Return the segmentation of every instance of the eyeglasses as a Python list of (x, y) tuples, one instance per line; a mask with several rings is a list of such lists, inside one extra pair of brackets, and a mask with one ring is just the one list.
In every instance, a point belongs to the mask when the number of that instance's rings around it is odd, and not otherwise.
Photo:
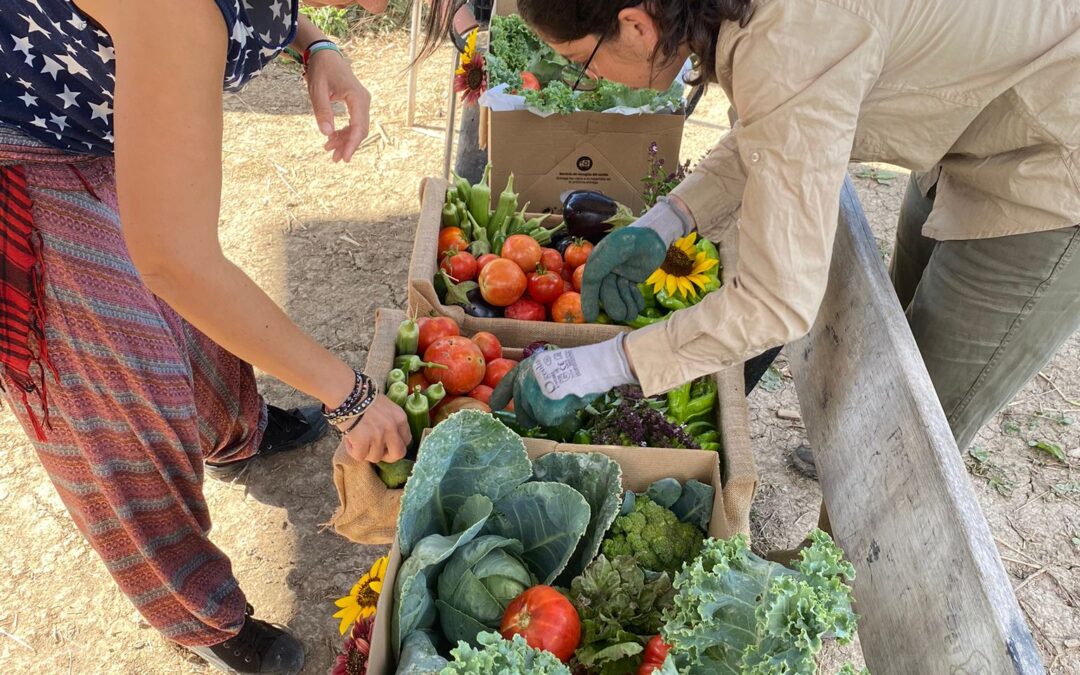
[[(601, 36), (597, 41), (595, 46), (587, 60), (580, 67), (579, 73), (572, 87), (572, 91), (578, 91), (581, 85), (582, 81), (586, 76), (596, 55), (599, 48), (604, 40), (604, 36)], [(594, 86), (588, 86), (589, 90)]]

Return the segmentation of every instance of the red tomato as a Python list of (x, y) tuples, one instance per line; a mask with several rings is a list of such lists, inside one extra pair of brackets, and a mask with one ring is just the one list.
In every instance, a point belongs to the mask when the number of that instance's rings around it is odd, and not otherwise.
[(424, 389), (425, 389), (431, 384), (424, 375), (423, 371), (414, 373), (409, 376), (407, 382), (410, 392), (412, 392), (417, 385)]
[(565, 251), (564, 257), (568, 267), (575, 268), (584, 265), (593, 249), (593, 244), (582, 239), (576, 239)]
[(506, 374), (513, 370), (518, 364), (514, 361), (509, 359), (501, 358), (493, 361), (488, 364), (483, 383), (487, 386), (493, 389), (496, 387)]
[(564, 293), (556, 300), (551, 309), (553, 321), (565, 323), (586, 323), (582, 312), (579, 293), (573, 291)]
[(451, 278), (457, 282), (467, 281), (475, 279), (478, 271), (478, 265), (476, 260), (472, 254), (467, 251), (456, 252), (453, 248), (445, 254), (442, 262), (440, 268), (448, 274)]
[(550, 305), (561, 295), (563, 287), (563, 280), (557, 273), (550, 271), (541, 272), (539, 271), (528, 276), (528, 293), (530, 298), (544, 305)]
[(423, 354), (429, 346), (437, 340), (444, 337), (460, 335), (460, 330), (456, 323), (451, 319), (447, 317), (426, 317), (418, 319), (419, 330), (418, 353)]
[(530, 90), (539, 91), (541, 90), (541, 86), (536, 75), (528, 71), (524, 71), (520, 73), (522, 81), (522, 90)]
[(526, 298), (522, 298), (506, 308), (504, 312), (504, 318), (530, 321), (545, 321), (547, 314), (545, 306), (533, 300)]
[(423, 361), (443, 365), (447, 368), (425, 368), (424, 375), (431, 383), (442, 382), (448, 394), (459, 395), (471, 391), (483, 381), (485, 370), (485, 361), (479, 347), (469, 339), (459, 336), (452, 336), (439, 339), (424, 350)]
[(562, 256), (556, 249), (550, 248), (542, 248), (540, 264), (547, 270), (552, 272), (561, 273), (564, 263)]
[(568, 599), (550, 586), (539, 585), (528, 589), (509, 604), (502, 620), (500, 632), (504, 638), (509, 639), (520, 634), (531, 647), (548, 651), (564, 662), (568, 662), (579, 644), (581, 635), (580, 619), (576, 610)]
[(489, 332), (482, 331), (477, 333), (471, 338), (479, 347), (487, 363), (491, 362), (502, 357), (502, 345), (496, 336)]
[(577, 270), (568, 266), (564, 266), (560, 272), (561, 278), (567, 281), (571, 281), (573, 277), (573, 273)]
[(452, 414), (461, 410), (468, 409), (475, 409), (490, 413), (491, 411), (490, 407), (482, 401), (464, 396), (459, 396), (437, 407), (437, 411), (432, 418), (432, 422), (433, 426), (443, 421)]
[(482, 402), (488, 404), (491, 396), (493, 392), (493, 388), (484, 384), (481, 384), (468, 393), (468, 397)]
[(515, 262), (505, 259), (498, 259), (487, 264), (480, 272), (478, 281), (482, 296), (486, 302), (495, 306), (506, 307), (515, 303), (526, 292), (527, 280), (524, 272)]
[(495, 260), (500, 259), (496, 254), (488, 253), (481, 256), (477, 259), (478, 266), (478, 270), (482, 270), (486, 265)]
[(502, 258), (512, 260), (526, 273), (532, 272), (540, 262), (542, 255), (541, 248), (535, 239), (527, 235), (517, 234), (508, 237), (505, 241), (500, 254)]
[(464, 251), (469, 247), (469, 242), (461, 228), (455, 227), (448, 227), (441, 230), (439, 235), (438, 246), (438, 253), (441, 259), (451, 247), (459, 251)]
[(574, 289), (579, 292), (582, 290), (583, 280), (583, 276), (585, 269), (586, 265), (582, 265), (574, 270), (572, 282)]
[(637, 672), (637, 675), (650, 675), (656, 670), (661, 668), (671, 647), (664, 642), (659, 634), (651, 638), (644, 651), (643, 660)]

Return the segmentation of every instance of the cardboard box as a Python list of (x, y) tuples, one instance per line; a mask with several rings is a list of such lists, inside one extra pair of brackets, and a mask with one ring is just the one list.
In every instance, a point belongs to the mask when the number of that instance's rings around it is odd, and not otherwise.
[[(628, 115), (609, 113), (585, 112), (541, 117), (529, 111), (507, 111), (495, 112), (485, 109), (488, 153), (492, 164), (492, 195), (496, 197), (505, 187), (509, 174), (513, 172), (521, 203), (531, 202), (531, 211), (561, 213), (561, 194), (567, 190), (597, 190), (639, 212), (645, 207), (641, 197), (644, 179), (649, 169), (649, 145), (655, 141), (667, 168), (678, 165), (685, 117), (684, 113)], [(516, 0), (499, 0), (492, 11), (495, 15), (506, 16), (517, 12)]]
[[(717, 416), (723, 447), (722, 453), (692, 450), (663, 450), (662, 457), (673, 451), (680, 458), (704, 455), (713, 459), (724, 476), (723, 490), (718, 492), (718, 503), (723, 507), (714, 512), (713, 520), (725, 533), (749, 532), (749, 507), (757, 481), (749, 434), (749, 415), (745, 397), (742, 367), (738, 366), (716, 374), (719, 393)], [(333, 457), (333, 476), (340, 504), (331, 521), (336, 531), (350, 540), (366, 544), (388, 544), (393, 542), (402, 491), (389, 489), (380, 480), (374, 467), (365, 461), (358, 461), (349, 456), (342, 443)], [(397, 326), (407, 317), (401, 310), (379, 309), (376, 315), (376, 326), (364, 370), (381, 388), (393, 364)], [(566, 345), (565, 324), (522, 322), (513, 323), (534, 325), (534, 333), (495, 333), (504, 346), (504, 356), (520, 360), (521, 348), (536, 339), (544, 339), (560, 345)], [(561, 444), (558, 449), (630, 452), (642, 456), (654, 457), (660, 449), (624, 448), (612, 446), (589, 446)], [(541, 441), (543, 447), (555, 447), (555, 442)], [(477, 331), (465, 329), (462, 334), (470, 336)]]
[(641, 195), (650, 166), (649, 147), (655, 141), (667, 168), (678, 165), (685, 117), (681, 112), (672, 114), (646, 114), (629, 116), (610, 113), (586, 112), (541, 117), (529, 111), (484, 111), (488, 116), (488, 152), (492, 167), (491, 185), (493, 198), (502, 192), (512, 172), (520, 203), (530, 202), (530, 211), (561, 213), (561, 195), (567, 190), (587, 190), (600, 191), (638, 213), (645, 207)]
[[(716, 487), (713, 513), (708, 532), (710, 537), (725, 538), (740, 532), (749, 533), (741, 524), (734, 529), (730, 517), (728, 497), (736, 493), (745, 498), (747, 513), (756, 477), (722, 474), (717, 454), (705, 451), (691, 450), (626, 448), (615, 447), (562, 445), (549, 441), (524, 439), (529, 458), (534, 459), (551, 452), (599, 452), (617, 461), (622, 469), (623, 487), (642, 493), (653, 481), (672, 476), (683, 482), (693, 478)], [(391, 646), (391, 617), (395, 600), (393, 590), (402, 557), (396, 540), (392, 547), (383, 586), (385, 590), (379, 599), (373, 633), (368, 671), (369, 675), (392, 675), (397, 669)], [(740, 467), (727, 467), (728, 471), (738, 471)]]

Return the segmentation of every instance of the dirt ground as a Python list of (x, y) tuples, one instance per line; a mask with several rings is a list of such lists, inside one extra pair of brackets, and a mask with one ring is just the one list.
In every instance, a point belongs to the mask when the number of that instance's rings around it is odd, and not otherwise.
[[(437, 55), (420, 70), (419, 131), (405, 128), (404, 38), (354, 41), (349, 50), (356, 70), (373, 94), (373, 139), (350, 165), (333, 165), (322, 155), (319, 135), (309, 115), (306, 94), (295, 68), (277, 65), (240, 95), (226, 98), (222, 242), (230, 255), (305, 328), (350, 361), (362, 365), (377, 306), (403, 307), (420, 177), (441, 172), (448, 52)], [(193, 657), (167, 643), (145, 623), (115, 587), (96, 555), (78, 534), (15, 420), (4, 410), (0, 420), (0, 563), (7, 573), (0, 576), (0, 673), (211, 673)], [(972, 481), (1050, 672), (1080, 674), (1080, 424), (1080, 336), (1074, 336), (1035, 380), (982, 431), (968, 460)], [(233, 485), (209, 481), (205, 490), (215, 521), (213, 539), (231, 556), (237, 576), (261, 617), (288, 624), (305, 641), (308, 673), (327, 673), (339, 642), (333, 604), (384, 549), (354, 545), (323, 527), (337, 505), (329, 468), (335, 441), (328, 438), (309, 450), (262, 461)], [(757, 549), (793, 546), (815, 522), (819, 500), (818, 485), (791, 467), (790, 454), (806, 437), (800, 422), (778, 417), (778, 411), (799, 409), (783, 357), (778, 368), (750, 400), (755, 448), (762, 479), (752, 514)], [(855, 180), (884, 256), (889, 250), (905, 176), (889, 181)], [(700, 157), (726, 126), (726, 105), (717, 91), (709, 94), (688, 127), (683, 156)], [(305, 400), (296, 392), (266, 377), (260, 380), (268, 400), (287, 407)], [(843, 658), (860, 659), (856, 648), (828, 648), (826, 673)], [(1063, 463), (1028, 445), (1043, 440), (1058, 444), (1068, 456)]]

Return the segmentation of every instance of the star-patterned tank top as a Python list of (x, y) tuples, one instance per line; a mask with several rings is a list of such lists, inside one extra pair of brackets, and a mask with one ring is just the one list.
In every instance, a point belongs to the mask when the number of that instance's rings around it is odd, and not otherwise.
[[(113, 93), (115, 82), (115, 55), (109, 35), (79, 10), (71, 0), (0, 0), (0, 123), (50, 146), (76, 154), (111, 155), (113, 151)], [(224, 85), (225, 91), (235, 91), (244, 85), (295, 39), (299, 0), (215, 0), (222, 13), (229, 38)]]

